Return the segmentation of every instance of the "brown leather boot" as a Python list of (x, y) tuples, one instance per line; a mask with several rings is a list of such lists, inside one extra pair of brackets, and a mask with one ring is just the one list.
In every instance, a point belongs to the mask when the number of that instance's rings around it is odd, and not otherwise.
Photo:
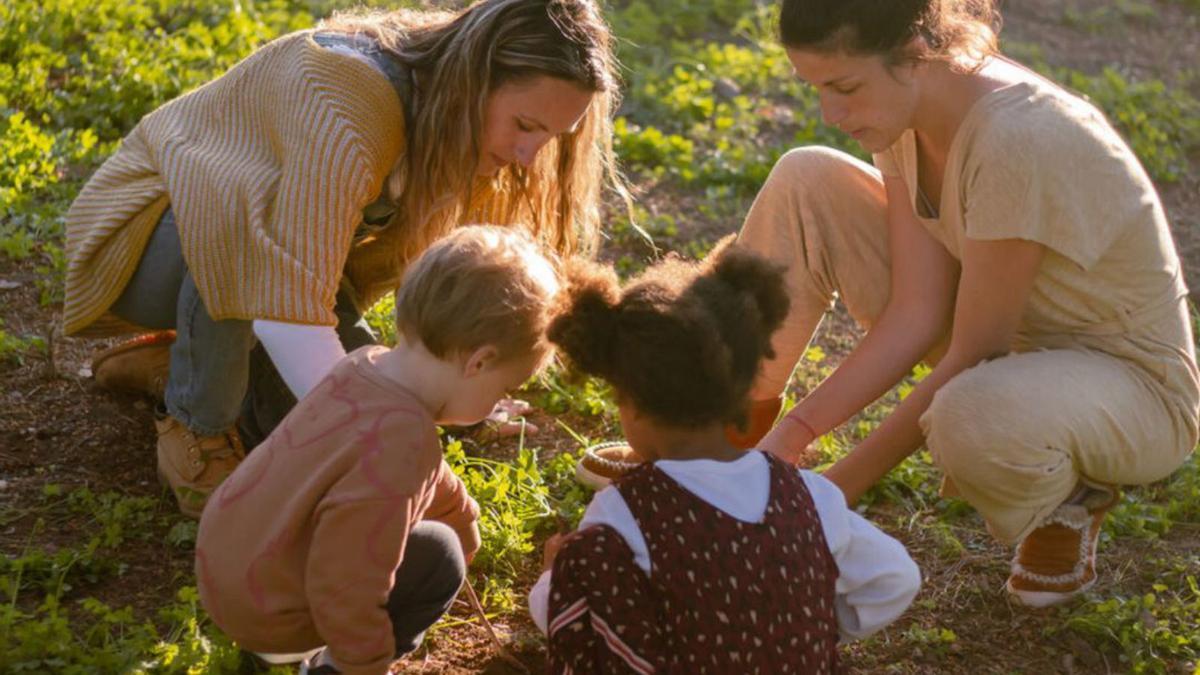
[(748, 410), (746, 430), (740, 430), (733, 424), (726, 426), (726, 438), (731, 444), (740, 449), (751, 449), (773, 428), (783, 404), (782, 397), (758, 401), (752, 402)]
[(173, 417), (167, 416), (155, 421), (158, 434), (157, 446), (158, 470), (160, 480), (171, 489), (177, 500), (181, 513), (199, 519), (208, 498), (224, 479), (233, 472), (245, 455), (241, 441), (234, 429), (215, 436), (198, 436)]
[(147, 394), (162, 400), (169, 372), (169, 352), (177, 334), (173, 330), (145, 334), (123, 342), (100, 352), (93, 358), (92, 367), (93, 377), (98, 385), (107, 389)]
[(1110, 491), (1094, 490), (1081, 503), (1064, 503), (1054, 510), (1040, 526), (1028, 534), (1018, 545), (1006, 585), (1008, 592), (1019, 602), (1028, 606), (1038, 608), (1059, 604), (1088, 590), (1096, 581), (1095, 561), (1098, 539), (1103, 521), (1108, 511), (1119, 502), (1120, 492), (1114, 488)]

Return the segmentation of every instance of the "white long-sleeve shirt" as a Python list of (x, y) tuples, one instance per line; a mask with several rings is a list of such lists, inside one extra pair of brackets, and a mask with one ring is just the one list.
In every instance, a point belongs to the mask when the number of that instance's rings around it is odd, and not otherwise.
[(277, 370), (295, 397), (300, 400), (323, 379), (346, 354), (334, 326), (305, 325), (266, 320), (255, 320), (252, 325), (253, 331), (266, 350)]
[[(801, 475), (813, 499), (828, 546), (838, 568), (835, 607), (842, 640), (862, 638), (875, 632), (898, 618), (911, 603), (920, 587), (920, 572), (901, 543), (878, 529), (847, 506), (842, 491), (819, 474), (801, 470)], [(656, 466), (690, 492), (733, 517), (746, 522), (759, 522), (763, 519), (770, 494), (770, 468), (762, 452), (750, 452), (735, 461), (693, 460), (685, 461), (659, 460)], [(617, 489), (611, 486), (597, 492), (579, 524), (580, 529), (599, 524), (608, 525), (621, 535), (632, 552), (636, 564), (648, 574), (652, 573), (648, 547), (634, 517)], [(542, 574), (530, 593), (529, 606), (534, 623), (545, 633), (548, 621), (551, 572)]]

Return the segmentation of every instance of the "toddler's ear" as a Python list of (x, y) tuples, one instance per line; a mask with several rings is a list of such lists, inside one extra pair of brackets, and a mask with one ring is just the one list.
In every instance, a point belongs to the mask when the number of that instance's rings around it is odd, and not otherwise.
[(499, 353), (495, 346), (489, 345), (485, 345), (468, 354), (462, 363), (462, 373), (464, 377), (473, 377), (494, 366), (498, 361)]

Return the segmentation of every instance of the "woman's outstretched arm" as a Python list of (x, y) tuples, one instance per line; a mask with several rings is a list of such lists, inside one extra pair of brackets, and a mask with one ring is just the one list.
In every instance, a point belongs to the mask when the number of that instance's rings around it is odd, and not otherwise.
[(958, 276), (958, 262), (919, 223), (910, 203), (905, 185), (900, 179), (885, 176), (891, 291), (887, 305), (867, 334), (835, 372), (802, 401), (757, 446), (794, 462), (815, 437), (839, 425), (885, 393), (911, 371), (914, 365), (943, 339), (950, 325)]
[(951, 341), (946, 356), (934, 369), (872, 434), (826, 472), (825, 476), (842, 489), (851, 504), (896, 465), (922, 445), (924, 440), (918, 421), (940, 387), (957, 375), (987, 359), (1008, 353), (1044, 256), (1045, 247), (1031, 241), (1015, 239), (988, 241), (965, 239), (963, 246), (961, 279), (958, 286)]

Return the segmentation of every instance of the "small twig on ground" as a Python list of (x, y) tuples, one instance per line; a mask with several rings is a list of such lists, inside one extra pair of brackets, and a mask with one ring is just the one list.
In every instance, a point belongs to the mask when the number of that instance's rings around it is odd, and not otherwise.
[(507, 663), (523, 673), (530, 673), (529, 669), (511, 653), (500, 639), (491, 623), (488, 619), (469, 578), (464, 580), (464, 585), (471, 607), (479, 617), (497, 648), (500, 658)]

